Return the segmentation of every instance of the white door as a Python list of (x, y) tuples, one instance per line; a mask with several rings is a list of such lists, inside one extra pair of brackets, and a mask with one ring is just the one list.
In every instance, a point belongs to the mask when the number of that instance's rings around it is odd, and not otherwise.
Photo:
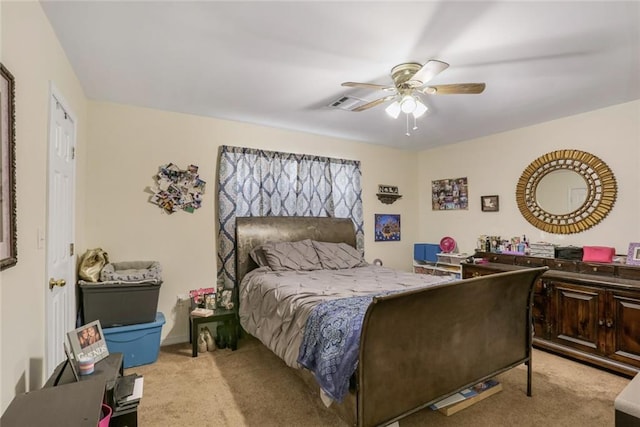
[(51, 375), (56, 366), (65, 358), (63, 343), (67, 332), (75, 328), (75, 265), (73, 253), (74, 232), (75, 144), (76, 125), (74, 120), (61, 97), (52, 86), (50, 106), (48, 173), (48, 192), (46, 246), (46, 279), (44, 284), (46, 295), (46, 345), (45, 378)]

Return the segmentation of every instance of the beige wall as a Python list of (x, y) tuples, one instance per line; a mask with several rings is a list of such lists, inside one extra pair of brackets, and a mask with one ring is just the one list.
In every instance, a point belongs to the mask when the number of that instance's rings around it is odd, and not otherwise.
[[(356, 159), (362, 161), (366, 259), (382, 258), (387, 266), (410, 269), (414, 241), (436, 242), (444, 235), (456, 237), (463, 251), (472, 251), (478, 234), (526, 235), (531, 239), (578, 245), (614, 245), (618, 252), (625, 252), (628, 242), (640, 239), (636, 218), (640, 202), (640, 101), (625, 104), (548, 123), (419, 153), (407, 152), (341, 140), (226, 121), (112, 104), (88, 102), (38, 2), (0, 2), (0, 50), (2, 62), (16, 76), (18, 265), (0, 273), (0, 412), (4, 411), (15, 394), (37, 388), (42, 384), (45, 337), (45, 251), (37, 247), (37, 229), (45, 229), (47, 139), (49, 86), (51, 80), (69, 104), (78, 121), (77, 149), (76, 240), (79, 254), (91, 247), (101, 246), (110, 252), (113, 260), (155, 259), (163, 263), (165, 283), (161, 287), (159, 307), (168, 320), (163, 330), (163, 343), (187, 341), (186, 307), (177, 304), (177, 295), (195, 287), (212, 285), (215, 280), (215, 182), (218, 147), (224, 144)], [(515, 183), (525, 166), (540, 154), (560, 148), (577, 148), (594, 153), (607, 162), (617, 176), (620, 196), (612, 213), (597, 227), (579, 235), (551, 236), (536, 231), (521, 217), (514, 202)], [(151, 186), (158, 166), (170, 162), (183, 166), (195, 162), (208, 185), (202, 208), (193, 214), (181, 213), (166, 215), (149, 203), (145, 187)], [(468, 211), (434, 212), (430, 210), (430, 183), (433, 179), (468, 176), (470, 188), (470, 207)], [(393, 213), (402, 214), (402, 242), (373, 242), (373, 213)], [(382, 205), (375, 197), (378, 184), (397, 185), (404, 197), (392, 205)], [(500, 213), (481, 213), (479, 205), (480, 195), (499, 194)]]
[[(216, 251), (215, 196), (217, 155), (222, 144), (360, 160), (363, 177), (363, 200), (365, 227), (365, 250), (367, 259), (382, 258), (386, 265), (407, 270), (411, 267), (413, 242), (418, 230), (415, 214), (417, 209), (416, 158), (414, 153), (296, 132), (292, 132), (234, 122), (106, 103), (91, 102), (89, 110), (90, 124), (86, 183), (88, 190), (86, 205), (86, 248), (99, 246), (109, 252), (112, 261), (156, 260), (162, 263), (164, 282), (160, 290), (159, 307), (167, 320), (162, 332), (164, 343), (186, 341), (188, 332), (187, 307), (177, 304), (177, 297), (190, 289), (215, 285), (216, 273)], [(192, 163), (198, 165), (201, 177), (208, 183), (202, 207), (192, 214), (179, 212), (167, 215), (148, 201), (150, 194), (145, 192), (146, 187), (152, 186), (159, 166), (168, 163), (173, 163), (183, 168)], [(375, 213), (401, 213), (403, 238), (400, 242), (373, 242), (373, 222)], [(375, 197), (379, 184), (397, 185), (404, 197), (392, 205), (384, 205)]]
[[(640, 224), (637, 219), (640, 206), (639, 172), (640, 146), (640, 100), (587, 113), (427, 151), (420, 153), (419, 180), (421, 186), (419, 207), (420, 240), (427, 242), (438, 242), (444, 236), (451, 236), (458, 241), (460, 252), (474, 252), (477, 237), (482, 234), (497, 235), (508, 238), (525, 234), (530, 241), (544, 241), (565, 245), (598, 245), (615, 247), (617, 252), (626, 254), (629, 243), (640, 240)], [(537, 230), (524, 219), (518, 210), (515, 199), (516, 183), (529, 163), (543, 154), (560, 149), (577, 149), (589, 152), (601, 158), (614, 172), (618, 185), (618, 198), (612, 211), (599, 225), (582, 233), (569, 235), (554, 235)], [(469, 185), (469, 209), (462, 211), (432, 211), (429, 186), (432, 180), (467, 176)], [(496, 194), (500, 197), (499, 212), (481, 212), (480, 196)]]
[[(46, 229), (46, 203), (48, 120), (50, 81), (54, 84), (69, 104), (79, 123), (77, 140), (81, 153), (86, 139), (86, 98), (38, 2), (2, 2), (2, 62), (15, 77), (16, 95), (16, 168), (18, 265), (0, 272), (0, 340), (2, 344), (0, 357), (1, 411), (5, 409), (16, 393), (32, 390), (41, 386), (44, 373), (45, 318), (44, 305), (46, 288), (45, 267), (45, 250), (37, 248), (37, 231)], [(78, 181), (78, 203), (82, 204), (84, 183)], [(78, 160), (78, 176), (84, 175), (83, 160)], [(84, 215), (79, 211), (76, 216), (82, 223)], [(82, 230), (78, 230), (77, 237), (82, 240)]]

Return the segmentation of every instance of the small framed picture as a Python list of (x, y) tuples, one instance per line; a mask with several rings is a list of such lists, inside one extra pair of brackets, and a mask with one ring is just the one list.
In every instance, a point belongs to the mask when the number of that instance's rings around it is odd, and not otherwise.
[(630, 265), (640, 265), (640, 243), (630, 243), (629, 246), (626, 263)]
[(481, 207), (483, 212), (495, 212), (499, 211), (499, 195), (490, 195), (488, 196), (481, 196)]
[(401, 233), (400, 214), (375, 214), (375, 241), (400, 241)]
[(74, 358), (77, 361), (84, 358), (92, 358), (94, 363), (106, 358), (109, 354), (107, 346), (99, 320), (96, 320), (67, 333), (67, 335)]
[(204, 301), (204, 306), (203, 308), (215, 310), (216, 306), (216, 294), (214, 293), (209, 293), (205, 294), (203, 299)]

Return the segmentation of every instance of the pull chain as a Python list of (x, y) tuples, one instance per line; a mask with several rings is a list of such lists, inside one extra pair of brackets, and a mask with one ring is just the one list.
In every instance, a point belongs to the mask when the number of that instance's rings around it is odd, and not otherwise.
[(409, 116), (410, 115), (406, 114), (406, 136), (410, 136), (409, 127)]

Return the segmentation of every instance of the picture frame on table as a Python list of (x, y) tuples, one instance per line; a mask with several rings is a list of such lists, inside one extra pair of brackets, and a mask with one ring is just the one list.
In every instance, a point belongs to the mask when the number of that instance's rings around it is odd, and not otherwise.
[(95, 320), (76, 329), (66, 334), (69, 342), (71, 351), (76, 361), (88, 358), (93, 358), (94, 363), (106, 358), (109, 354), (102, 328), (99, 320)]
[(487, 196), (481, 196), (481, 207), (483, 212), (495, 212), (499, 211), (499, 195), (489, 195)]
[(631, 265), (640, 265), (640, 243), (635, 243), (633, 242), (629, 244), (629, 246), (626, 260), (626, 264)]
[(217, 301), (216, 297), (217, 297), (216, 293), (206, 293), (208, 294), (204, 294), (203, 298), (204, 302), (204, 308), (208, 309), (215, 310), (217, 305)]
[(16, 204), (15, 182), (15, 84), (13, 76), (6, 67), (0, 63), (0, 147), (1, 161), (0, 165), (1, 179), (0, 212), (0, 270), (4, 270), (17, 264)]

